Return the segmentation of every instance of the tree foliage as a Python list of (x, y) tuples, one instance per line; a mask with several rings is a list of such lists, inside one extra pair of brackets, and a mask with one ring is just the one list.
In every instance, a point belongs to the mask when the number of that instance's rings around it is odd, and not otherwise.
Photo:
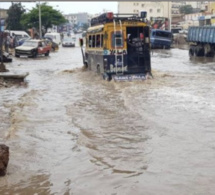
[(25, 11), (21, 4), (22, 3), (12, 3), (12, 4), (9, 9), (7, 13), (8, 13), (8, 16), (6, 20), (7, 29), (10, 30), (22, 30), (23, 28), (21, 23), (20, 22), (22, 15)]
[(180, 13), (183, 14), (188, 14), (193, 13), (193, 7), (190, 5), (183, 5), (185, 6), (181, 6), (180, 9)]
[[(67, 21), (62, 14), (58, 11), (52, 8), (52, 6), (49, 6), (45, 3), (44, 3), (40, 5), (41, 15), (41, 23), (43, 28), (47, 31), (47, 29), (52, 27), (52, 25), (57, 25), (65, 23)], [(34, 8), (28, 13), (23, 14), (22, 18), (21, 19), (21, 23), (26, 29), (34, 27), (34, 28), (39, 29), (39, 4), (37, 4), (36, 8)]]

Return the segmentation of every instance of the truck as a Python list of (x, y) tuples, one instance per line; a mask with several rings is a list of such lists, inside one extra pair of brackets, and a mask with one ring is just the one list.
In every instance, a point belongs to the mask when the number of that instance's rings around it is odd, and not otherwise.
[(214, 57), (215, 51), (215, 26), (203, 26), (197, 27), (191, 26), (193, 27), (189, 27), (188, 31), (187, 40), (188, 44), (189, 42), (189, 55), (192, 56), (199, 56)]

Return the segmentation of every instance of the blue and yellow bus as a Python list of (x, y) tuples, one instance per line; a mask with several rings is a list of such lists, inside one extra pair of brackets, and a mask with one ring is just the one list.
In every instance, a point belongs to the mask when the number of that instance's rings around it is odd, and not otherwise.
[[(86, 33), (86, 42), (85, 53), (82, 49), (83, 58), (85, 67), (100, 74), (102, 74), (104, 79), (109, 80), (113, 79), (116, 80), (142, 80), (146, 79), (147, 75), (151, 75), (150, 43), (150, 28), (147, 23), (146, 18), (146, 12), (142, 12), (140, 16), (136, 15), (124, 14), (113, 14), (112, 12), (108, 12), (101, 15), (91, 20), (91, 27), (89, 27)], [(83, 40), (82, 43), (83, 46)]]

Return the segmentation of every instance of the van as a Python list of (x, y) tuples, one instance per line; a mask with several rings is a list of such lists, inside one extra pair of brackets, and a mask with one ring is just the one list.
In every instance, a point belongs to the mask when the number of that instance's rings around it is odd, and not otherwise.
[(60, 33), (56, 33), (52, 32), (54, 33), (46, 33), (44, 36), (46, 39), (47, 37), (52, 39), (53, 41), (54, 42), (58, 44), (61, 44), (61, 38)]
[(7, 30), (3, 31), (9, 33), (10, 37), (11, 36), (15, 35), (18, 39), (25, 38), (30, 38), (29, 34), (24, 31), (9, 30)]
[(170, 49), (172, 41), (172, 35), (171, 31), (155, 29), (152, 29), (151, 32), (150, 38), (151, 48), (163, 48)]

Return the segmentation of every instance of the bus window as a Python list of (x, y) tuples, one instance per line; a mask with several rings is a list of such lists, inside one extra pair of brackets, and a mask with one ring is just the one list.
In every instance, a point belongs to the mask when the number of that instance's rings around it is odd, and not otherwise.
[(92, 37), (92, 47), (95, 47), (96, 44), (94, 43), (96, 43), (95, 36), (94, 34)]
[(100, 34), (96, 35), (96, 47), (100, 47), (101, 41)]
[(89, 39), (89, 47), (92, 47), (92, 36), (90, 34)]
[(101, 36), (101, 47), (103, 47), (103, 33)]
[(112, 36), (112, 47), (116, 47), (114, 46), (119, 47), (123, 47), (122, 34), (119, 32), (115, 33), (113, 33)]

